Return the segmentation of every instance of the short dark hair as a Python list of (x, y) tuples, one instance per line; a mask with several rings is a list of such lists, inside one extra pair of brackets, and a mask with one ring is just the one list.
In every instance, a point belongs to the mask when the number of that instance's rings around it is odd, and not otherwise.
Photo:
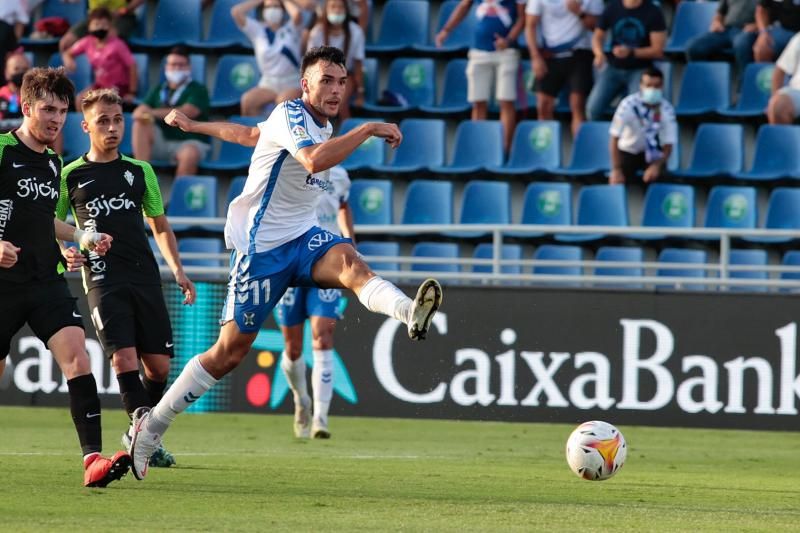
[(664, 78), (664, 74), (661, 70), (654, 66), (650, 66), (643, 70), (641, 80), (646, 76), (653, 78), (660, 78), (663, 83)]
[(108, 9), (103, 7), (99, 7), (94, 9), (89, 12), (88, 17), (88, 21), (99, 19), (103, 19), (111, 21), (113, 18), (112, 13)]
[(24, 75), (20, 93), (22, 103), (26, 102), (31, 105), (38, 101), (44, 100), (50, 95), (64, 102), (68, 103), (75, 93), (75, 88), (73, 83), (67, 76), (63, 67), (54, 68), (52, 67), (39, 67), (28, 70)]
[(182, 45), (173, 46), (169, 51), (167, 55), (171, 55), (173, 54), (182, 56), (188, 59), (190, 59), (189, 51), (187, 47)]
[(346, 59), (343, 52), (338, 48), (330, 46), (322, 46), (310, 49), (303, 55), (300, 74), (303, 77), (307, 69), (321, 61), (339, 65), (346, 69)]

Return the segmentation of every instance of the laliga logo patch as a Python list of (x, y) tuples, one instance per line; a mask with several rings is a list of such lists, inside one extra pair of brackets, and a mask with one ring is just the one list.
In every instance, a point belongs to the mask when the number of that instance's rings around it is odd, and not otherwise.
[(318, 292), (319, 299), (323, 302), (328, 303), (334, 302), (341, 295), (340, 290), (336, 289), (319, 289)]
[(309, 140), (310, 137), (304, 127), (300, 125), (297, 125), (292, 128), (292, 134), (296, 140), (300, 141)]
[(329, 232), (325, 231), (325, 232), (318, 233), (312, 236), (308, 243), (308, 250), (312, 251), (333, 240), (335, 236)]

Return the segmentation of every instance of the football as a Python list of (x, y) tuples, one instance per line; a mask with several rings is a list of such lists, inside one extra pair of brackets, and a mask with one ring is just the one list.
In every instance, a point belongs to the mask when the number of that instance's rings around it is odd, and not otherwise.
[(603, 421), (590, 421), (581, 424), (570, 435), (566, 444), (566, 458), (570, 468), (578, 476), (587, 480), (605, 480), (613, 477), (623, 465), (626, 458), (627, 450), (625, 438), (615, 426)]

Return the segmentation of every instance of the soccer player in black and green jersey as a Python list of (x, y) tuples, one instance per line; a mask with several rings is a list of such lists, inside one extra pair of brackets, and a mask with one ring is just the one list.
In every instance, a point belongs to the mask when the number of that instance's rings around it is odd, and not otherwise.
[(63, 275), (64, 267), (56, 239), (76, 242), (99, 255), (105, 254), (112, 242), (109, 235), (79, 230), (54, 218), (60, 187), (61, 158), (49, 148), (63, 127), (70, 97), (74, 94), (74, 87), (62, 69), (36, 69), (28, 70), (23, 78), (21, 93), (23, 121), (18, 130), (0, 135), (0, 268), (0, 369), (2, 373), (13, 336), (27, 323), (39, 339), (48, 347), (67, 381), (71, 414), (78, 434), (83, 456), (85, 486), (102, 487), (126, 474), (132, 460), (126, 452), (118, 452), (110, 459), (101, 456), (101, 412), (96, 383), (86, 351), (82, 320)]
[[(196, 296), (195, 287), (185, 274), (178, 254), (175, 236), (166, 218), (157, 178), (150, 164), (120, 154), (118, 148), (125, 134), (121, 97), (112, 88), (89, 91), (82, 100), (83, 128), (90, 136), (91, 147), (88, 153), (64, 167), (57, 215), (63, 221), (71, 207), (77, 226), (86, 231), (103, 231), (115, 235), (115, 246), (104, 258), (90, 252), (81, 267), (92, 320), (99, 339), (114, 368), (119, 384), (123, 404), (129, 415), (142, 406), (151, 407), (159, 401), (165, 389), (173, 350), (173, 340), (170, 321), (162, 293), (159, 269), (145, 233), (142, 213), (146, 217), (160, 250), (185, 296), (183, 304), (193, 304)], [(153, 466), (171, 466), (176, 461), (164, 448), (159, 448), (150, 460)], [(144, 369), (143, 379), (139, 373), (139, 359)], [(78, 257), (71, 257), (76, 264), (83, 260)], [(122, 440), (127, 444), (127, 433)]]

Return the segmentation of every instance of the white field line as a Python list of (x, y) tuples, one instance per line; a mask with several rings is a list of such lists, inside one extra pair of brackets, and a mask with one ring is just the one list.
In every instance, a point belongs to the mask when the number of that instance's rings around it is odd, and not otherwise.
[[(445, 456), (419, 455), (382, 455), (378, 454), (374, 455), (360, 454), (347, 455), (325, 454), (323, 451), (324, 458), (329, 459), (378, 460), (382, 459), (399, 460), (435, 459), (437, 460), (449, 458)], [(181, 457), (224, 457), (233, 455), (242, 456), (259, 456), (264, 457), (287, 456), (287, 454), (280, 454), (265, 452), (254, 452), (250, 450), (227, 450), (224, 452), (181, 452), (173, 449), (172, 452)], [(70, 452), (32, 452), (0, 451), (0, 456), (34, 456), (49, 457), (74, 456), (77, 454)], [(288, 454), (291, 456), (298, 456), (304, 453), (299, 452), (296, 454)]]

